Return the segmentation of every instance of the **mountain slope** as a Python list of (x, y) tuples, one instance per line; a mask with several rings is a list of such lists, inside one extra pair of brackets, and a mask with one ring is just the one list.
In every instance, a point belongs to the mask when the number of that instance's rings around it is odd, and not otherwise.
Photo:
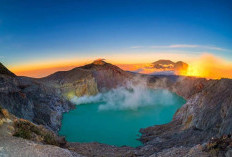
[[(155, 149), (164, 150), (169, 149), (175, 147), (182, 147), (180, 146), (192, 147), (198, 144), (202, 144), (207, 142), (213, 137), (220, 137), (224, 135), (232, 134), (232, 79), (210, 80), (203, 80), (187, 78), (183, 78), (173, 84), (170, 90), (175, 91), (180, 95), (185, 97), (187, 101), (176, 113), (173, 118), (171, 122), (167, 124), (149, 127), (145, 129), (141, 129), (142, 134), (141, 139), (148, 147), (148, 149), (155, 151)], [(222, 151), (226, 152), (229, 148), (221, 149), (215, 150), (216, 152)]]
[(57, 72), (39, 80), (51, 86), (61, 89), (62, 93), (69, 98), (73, 96), (94, 95), (100, 92), (114, 88), (115, 88), (124, 84), (134, 76), (130, 73), (122, 70), (116, 66), (105, 62), (103, 61), (94, 61), (93, 63), (83, 66), (75, 68), (69, 71), (63, 71)]
[(0, 74), (2, 74), (14, 77), (15, 76), (17, 76), (15, 74), (10, 71), (0, 62)]
[(63, 97), (59, 93), (56, 88), (49, 87), (38, 81), (36, 79), (24, 77), (18, 77), (13, 74), (7, 69), (3, 66), (3, 71), (0, 75), (0, 106), (8, 110), (17, 117), (26, 119), (37, 124), (41, 124), (54, 131), (58, 131), (61, 125), (62, 113), (68, 111), (75, 106)]
[(154, 67), (154, 68), (161, 69), (165, 68), (169, 69), (173, 68), (175, 63), (169, 60), (159, 60), (157, 61), (152, 63)]

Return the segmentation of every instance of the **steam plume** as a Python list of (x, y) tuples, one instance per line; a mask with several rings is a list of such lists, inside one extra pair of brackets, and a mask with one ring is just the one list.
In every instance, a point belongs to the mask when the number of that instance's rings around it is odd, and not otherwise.
[[(76, 97), (71, 100), (77, 105), (81, 104), (94, 103), (100, 103), (98, 110), (136, 110), (141, 107), (155, 105), (174, 105), (173, 101), (173, 94), (168, 91), (164, 90), (155, 91), (148, 88), (147, 89), (146, 83), (145, 81), (141, 81), (135, 85), (134, 83), (130, 82), (129, 81), (125, 87), (119, 87), (115, 89), (113, 89), (105, 93), (101, 93), (95, 96), (85, 96), (78, 98)], [(165, 97), (165, 99), (162, 98)]]

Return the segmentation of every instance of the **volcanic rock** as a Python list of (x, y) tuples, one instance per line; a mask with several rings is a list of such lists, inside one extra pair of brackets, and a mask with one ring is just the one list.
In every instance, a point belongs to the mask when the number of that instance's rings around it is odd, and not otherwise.
[(57, 89), (47, 86), (32, 78), (22, 77), (18, 77), (13, 75), (9, 75), (4, 73), (5, 74), (0, 74), (0, 106), (6, 109), (11, 113), (20, 118), (26, 119), (37, 124), (41, 124), (54, 131), (58, 131), (61, 125), (62, 113), (68, 111), (72, 108), (74, 108), (74, 105), (62, 96)]
[(103, 92), (110, 89), (118, 87), (123, 85), (134, 76), (130, 73), (122, 70), (116, 66), (105, 62), (102, 60), (97, 60), (90, 64), (83, 66), (75, 68), (69, 71), (63, 71), (57, 72), (41, 79), (39, 80), (46, 84), (50, 86), (55, 87), (61, 90), (61, 91), (66, 97), (71, 98), (75, 96), (79, 97), (85, 95), (95, 95), (99, 92)]
[(10, 71), (0, 62), (0, 74), (2, 74), (14, 77), (15, 76), (17, 76), (15, 74)]
[[(185, 98), (187, 102), (176, 112), (171, 122), (166, 124), (153, 126), (141, 129), (142, 137), (139, 139), (145, 144), (137, 148), (125, 147), (117, 147), (96, 143), (90, 143), (84, 144), (74, 143), (68, 144), (68, 148), (71, 149), (79, 154), (91, 156), (174, 156), (210, 156), (212, 148), (210, 144), (215, 142), (210, 141), (212, 137), (219, 138), (224, 135), (232, 134), (232, 79), (208, 80), (201, 78), (178, 76), (154, 76), (137, 74), (124, 71), (117, 67), (102, 60), (84, 66), (75, 68), (69, 71), (61, 71), (41, 79), (36, 79), (24, 77), (18, 77), (5, 72), (0, 74), (0, 105), (7, 109), (17, 117), (26, 119), (25, 125), (31, 130), (36, 124), (40, 124), (51, 130), (57, 132), (61, 125), (62, 113), (68, 111), (75, 106), (67, 100), (74, 96), (93, 95), (120, 86), (124, 86), (127, 81), (133, 81), (134, 77), (140, 80), (145, 81), (149, 88), (158, 89), (167, 89)], [(15, 153), (9, 150), (11, 144), (14, 149), (22, 151), (22, 147), (19, 148), (12, 143), (20, 143), (29, 149), (31, 154), (39, 152), (33, 152), (34, 147), (28, 147), (32, 145), (39, 146), (24, 139), (19, 139), (15, 137), (1, 137), (1, 139), (7, 142), (0, 142), (0, 147), (8, 148), (3, 152)], [(11, 135), (15, 128), (6, 131), (6, 123), (13, 123), (5, 118), (0, 123), (0, 132), (6, 132)], [(72, 155), (72, 152), (56, 147), (52, 147), (48, 146), (49, 151), (54, 149), (61, 154), (65, 152)], [(227, 144), (226, 151), (220, 151), (223, 156), (231, 154), (231, 150)], [(224, 148), (223, 139), (218, 142), (216, 140), (216, 145)], [(3, 110), (0, 117), (7, 117), (7, 112)], [(209, 151), (205, 151), (204, 146), (209, 142)], [(39, 140), (42, 137), (36, 136)], [(40, 144), (41, 148), (46, 149)], [(34, 137), (29, 140), (34, 140)], [(181, 65), (184, 63), (177, 63)], [(32, 131), (33, 136), (35, 132)]]

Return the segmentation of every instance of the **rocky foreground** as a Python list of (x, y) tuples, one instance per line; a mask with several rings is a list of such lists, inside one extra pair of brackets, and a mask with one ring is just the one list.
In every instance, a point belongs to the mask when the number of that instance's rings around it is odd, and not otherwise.
[[(4, 114), (0, 115), (2, 122), (0, 125), (0, 155), (8, 156), (58, 156), (59, 154), (63, 156), (95, 156), (150, 156), (154, 157), (171, 156), (232, 156), (232, 140), (230, 135), (232, 132), (232, 80), (228, 79), (214, 80), (208, 80), (201, 78), (170, 76), (154, 76), (140, 75), (126, 72), (111, 64), (102, 61), (98, 61), (82, 67), (75, 68), (69, 71), (58, 72), (42, 79), (36, 79), (16, 76), (1, 64), (0, 69), (0, 106), (10, 112), (14, 118), (6, 118)], [(55, 134), (61, 126), (62, 113), (74, 108), (74, 105), (68, 100), (74, 96), (93, 95), (114, 88), (118, 86), (122, 86), (129, 80), (135, 83), (141, 80), (145, 80), (149, 88), (156, 88), (167, 89), (185, 98), (187, 101), (176, 113), (170, 123), (164, 125), (154, 126), (139, 130), (142, 134), (140, 140), (145, 144), (139, 148), (124, 147), (117, 147), (96, 143), (88, 143), (84, 144), (76, 143), (67, 143)], [(20, 125), (27, 130), (20, 131)], [(25, 148), (28, 148), (28, 152), (23, 153)], [(17, 118), (24, 118), (20, 120)]]
[(18, 118), (11, 114), (5, 109), (0, 108), (0, 156), (3, 157), (29, 157), (33, 156), (34, 157), (43, 157), (48, 156), (65, 157), (63, 156), (72, 157), (82, 157), (77, 153), (63, 148), (66, 148), (66, 142), (63, 137), (58, 137), (56, 134), (45, 128), (41, 125), (36, 125), (26, 120)]

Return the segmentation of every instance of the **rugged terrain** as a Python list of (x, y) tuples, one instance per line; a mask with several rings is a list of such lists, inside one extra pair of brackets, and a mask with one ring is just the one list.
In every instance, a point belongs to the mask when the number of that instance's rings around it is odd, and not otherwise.
[[(194, 145), (206, 143), (208, 141), (213, 137), (220, 137), (232, 133), (232, 123), (231, 119), (232, 113), (232, 80), (228, 79), (214, 80), (200, 80), (192, 82), (192, 87), (184, 85), (186, 83), (194, 79), (191, 78), (184, 78), (181, 82), (185, 82), (181, 88), (178, 81), (174, 83), (170, 90), (174, 91), (178, 91), (177, 93), (187, 99), (187, 103), (180, 108), (173, 117), (173, 121), (167, 124), (163, 125), (150, 127), (145, 129), (141, 129), (142, 136), (141, 139), (145, 144), (145, 145), (151, 149), (158, 149), (160, 150), (175, 147), (185, 146), (189, 147), (193, 147)], [(186, 88), (191, 89), (192, 93), (185, 93)]]
[(5, 73), (0, 73), (0, 103), (2, 107), (8, 110), (13, 114), (18, 117), (23, 118), (35, 123), (44, 125), (54, 131), (58, 131), (61, 125), (62, 113), (68, 111), (72, 108), (74, 108), (73, 104), (63, 97), (61, 95), (57, 89), (46, 86), (34, 79), (30, 78), (23, 77), (19, 77), (15, 76), (10, 73), (9, 74), (4, 72)]
[[(228, 79), (214, 80), (207, 80), (203, 78), (199, 78), (178, 76), (153, 76), (143, 75), (126, 72), (115, 66), (100, 60), (84, 66), (67, 71), (58, 72), (41, 79), (36, 79), (16, 76), (8, 70), (1, 64), (0, 77), (0, 105), (11, 113), (20, 118), (26, 119), (36, 124), (40, 124), (53, 131), (57, 132), (61, 124), (62, 113), (68, 111), (75, 106), (68, 100), (74, 96), (91, 95), (124, 85), (129, 79), (135, 83), (138, 79), (145, 80), (149, 88), (156, 88), (167, 89), (185, 98), (188, 102), (178, 110), (170, 123), (164, 125), (154, 126), (140, 130), (142, 134), (140, 140), (145, 144), (139, 148), (123, 147), (117, 147), (96, 143), (88, 143), (84, 144), (76, 143), (70, 143), (66, 144), (65, 152), (67, 148), (85, 156), (179, 156), (230, 156), (232, 147), (231, 139), (232, 127), (232, 80)], [(20, 139), (11, 136), (9, 140), (11, 142), (23, 140), (22, 145), (27, 145), (28, 140)], [(0, 145), (0, 149), (11, 146), (10, 142), (8, 145)], [(212, 141), (212, 137), (218, 139), (217, 141)], [(7, 140), (2, 137), (1, 141)], [(28, 139), (38, 142), (34, 139)]]
[(80, 157), (81, 155), (67, 149), (63, 149), (66, 147), (66, 142), (63, 137), (58, 137), (56, 134), (40, 125), (33, 124), (32, 122), (22, 119), (20, 119), (11, 114), (5, 109), (0, 108), (0, 156), (6, 157), (11, 156), (18, 157), (32, 156), (37, 157), (54, 156), (58, 156), (62, 157), (64, 156), (71, 157), (75, 156)]
[(100, 60), (101, 61), (94, 61), (93, 63), (80, 67), (75, 68), (69, 71), (63, 71), (57, 72), (41, 79), (38, 79), (42, 82), (48, 85), (49, 86), (55, 87), (61, 90), (64, 96), (70, 98), (73, 96), (94, 95), (98, 93), (99, 92), (103, 92), (110, 89), (118, 87), (123, 85), (129, 80), (133, 77), (132, 73), (129, 73), (122, 70), (116, 66), (105, 62)]

